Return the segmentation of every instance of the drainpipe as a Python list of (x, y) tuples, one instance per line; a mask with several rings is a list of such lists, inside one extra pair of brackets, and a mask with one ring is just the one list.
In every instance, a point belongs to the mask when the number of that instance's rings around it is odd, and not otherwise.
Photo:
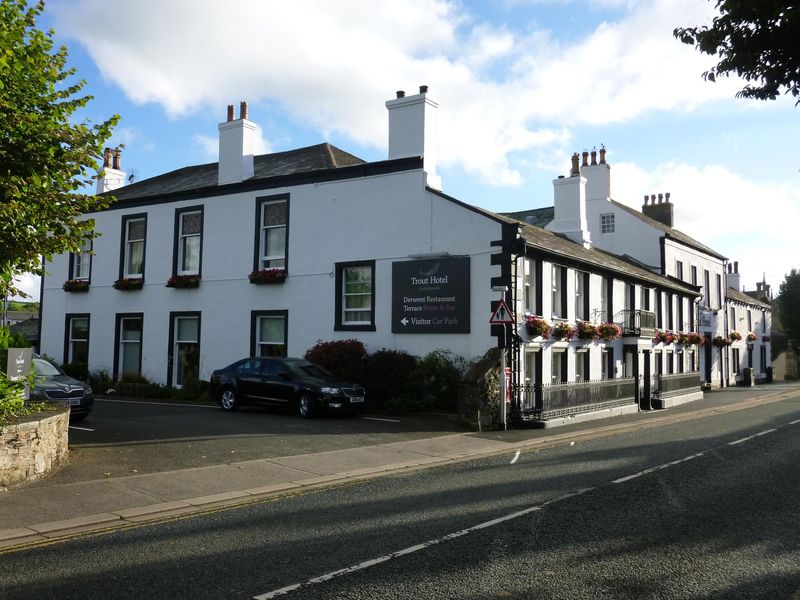
[[(720, 346), (720, 357), (721, 387), (728, 387), (728, 378), (730, 367), (729, 361), (730, 359), (730, 346)], [(723, 313), (724, 324), (723, 329), (724, 336), (728, 338), (730, 333), (729, 329), (728, 314), (727, 306), (725, 300), (727, 287), (725, 281), (725, 274), (727, 270), (728, 259), (723, 259), (723, 264), (722, 287), (724, 288), (721, 292), (721, 309)], [(724, 352), (724, 361), (723, 359)]]

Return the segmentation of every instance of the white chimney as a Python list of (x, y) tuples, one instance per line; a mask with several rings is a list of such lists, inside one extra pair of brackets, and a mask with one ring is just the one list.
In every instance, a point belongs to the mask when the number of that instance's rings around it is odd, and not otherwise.
[(587, 179), (582, 176), (578, 165), (579, 157), (576, 152), (572, 158), (572, 169), (569, 177), (560, 177), (553, 180), (554, 190), (554, 218), (545, 228), (551, 231), (562, 234), (585, 248), (591, 248), (591, 241), (586, 218), (586, 189)]
[(390, 100), (385, 103), (389, 113), (389, 130), (388, 159), (412, 157), (423, 157), (423, 165), (426, 175), (426, 184), (435, 189), (441, 189), (441, 180), (436, 171), (436, 132), (437, 128), (436, 115), (438, 104), (427, 97), (427, 86), (422, 85), (418, 95), (406, 96), (404, 91), (398, 91), (396, 99)]
[(104, 148), (103, 161), (103, 168), (97, 180), (96, 189), (97, 194), (117, 189), (124, 186), (126, 173), (121, 170), (121, 147), (114, 148)]
[(256, 125), (247, 119), (248, 115), (247, 102), (240, 102), (240, 116), (239, 120), (234, 120), (233, 104), (228, 106), (227, 121), (218, 125), (219, 135), (219, 156), (218, 181), (220, 185), (239, 182), (252, 177), (254, 173), (254, 160), (253, 151)]
[[(593, 200), (600, 199), (607, 200), (611, 198), (610, 179), (610, 166), (606, 161), (606, 150), (602, 145), (599, 154), (599, 163), (597, 160), (597, 152), (593, 150), (591, 153), (591, 163), (585, 164), (582, 169), (582, 174), (587, 179), (586, 190), (586, 196), (587, 200)], [(584, 163), (588, 162), (584, 159)]]
[(732, 288), (738, 291), (741, 291), (741, 282), (740, 275), (738, 271), (738, 261), (735, 261), (732, 266), (730, 263), (727, 266), (727, 271), (725, 274), (725, 284), (727, 288)]

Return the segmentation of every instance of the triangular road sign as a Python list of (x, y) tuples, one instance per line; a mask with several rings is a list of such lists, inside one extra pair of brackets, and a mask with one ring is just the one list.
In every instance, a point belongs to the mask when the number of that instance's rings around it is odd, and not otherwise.
[(504, 300), (501, 299), (491, 316), (489, 322), (491, 325), (514, 324), (514, 317)]

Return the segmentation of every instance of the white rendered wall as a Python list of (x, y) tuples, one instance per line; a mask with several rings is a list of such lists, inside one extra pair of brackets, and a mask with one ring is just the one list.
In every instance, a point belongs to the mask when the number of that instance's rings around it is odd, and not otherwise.
[[(444, 348), (469, 359), (481, 355), (496, 342), (489, 332), (490, 302), (497, 296), (490, 288), (490, 277), (499, 275), (499, 267), (490, 266), (490, 242), (501, 238), (501, 225), (487, 217), (424, 190), (424, 172), (414, 171), (352, 180), (315, 184), (101, 212), (92, 216), (101, 235), (94, 243), (90, 291), (86, 293), (65, 293), (60, 289), (68, 274), (67, 255), (57, 256), (47, 267), (48, 274), (44, 279), (41, 351), (59, 360), (63, 358), (65, 313), (90, 313), (90, 369), (113, 369), (115, 315), (119, 313), (144, 313), (142, 374), (153, 382), (166, 383), (169, 311), (201, 311), (200, 378), (207, 379), (212, 371), (250, 354), (251, 310), (288, 310), (288, 355), (301, 356), (319, 340), (359, 338), (371, 353), (382, 348), (401, 349), (417, 355)], [(470, 334), (392, 334), (391, 329), (391, 292), (392, 262), (418, 255), (437, 252), (470, 256)], [(286, 193), (290, 195), (288, 278), (282, 285), (252, 285), (247, 278), (253, 267), (256, 198)], [(375, 259), (376, 315), (374, 332), (335, 331), (335, 263)], [(164, 287), (172, 272), (175, 208), (204, 205), (204, 219), (201, 285), (196, 289), (174, 289)], [(122, 292), (111, 287), (119, 275), (121, 216), (147, 212), (145, 287), (140, 291)]]

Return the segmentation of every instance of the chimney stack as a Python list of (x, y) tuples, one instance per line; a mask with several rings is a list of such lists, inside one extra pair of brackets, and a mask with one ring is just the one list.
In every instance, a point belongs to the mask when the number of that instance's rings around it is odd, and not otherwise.
[(545, 227), (550, 231), (561, 234), (586, 248), (591, 248), (591, 240), (587, 222), (586, 195), (587, 179), (581, 175), (578, 153), (574, 153), (571, 158), (571, 170), (570, 177), (559, 177), (553, 180), (554, 192), (554, 219)]
[(254, 176), (254, 153), (255, 124), (248, 120), (248, 105), (243, 100), (240, 104), (240, 119), (234, 120), (234, 108), (232, 104), (227, 106), (227, 121), (218, 125), (219, 137), (218, 185), (241, 182)]
[(96, 184), (96, 193), (98, 194), (120, 188), (125, 185), (125, 174), (121, 169), (121, 147), (112, 148), (105, 148), (103, 152), (103, 167), (98, 177)]
[(591, 163), (586, 165), (586, 152), (584, 152), (584, 164), (581, 172), (587, 180), (586, 189), (586, 197), (587, 201), (602, 199), (607, 201), (611, 198), (610, 167), (606, 162), (605, 157), (606, 152), (605, 147), (601, 145), (599, 154), (600, 158), (599, 164), (597, 160), (597, 151), (593, 149), (591, 153)]
[(674, 207), (670, 200), (670, 193), (660, 193), (657, 195), (652, 193), (649, 197), (650, 203), (647, 202), (649, 196), (644, 196), (644, 203), (642, 207), (642, 213), (647, 216), (669, 227), (673, 227), (674, 219)]
[(738, 272), (738, 260), (731, 265), (730, 262), (727, 266), (727, 271), (725, 274), (725, 283), (726, 287), (741, 291), (741, 282), (740, 275)]
[(394, 159), (412, 157), (422, 157), (424, 170), (426, 175), (426, 185), (436, 189), (441, 189), (441, 180), (436, 171), (437, 164), (436, 131), (437, 127), (436, 118), (438, 104), (428, 97), (428, 85), (420, 85), (419, 94), (406, 96), (404, 91), (398, 90), (395, 98), (385, 103), (389, 116), (388, 159)]

